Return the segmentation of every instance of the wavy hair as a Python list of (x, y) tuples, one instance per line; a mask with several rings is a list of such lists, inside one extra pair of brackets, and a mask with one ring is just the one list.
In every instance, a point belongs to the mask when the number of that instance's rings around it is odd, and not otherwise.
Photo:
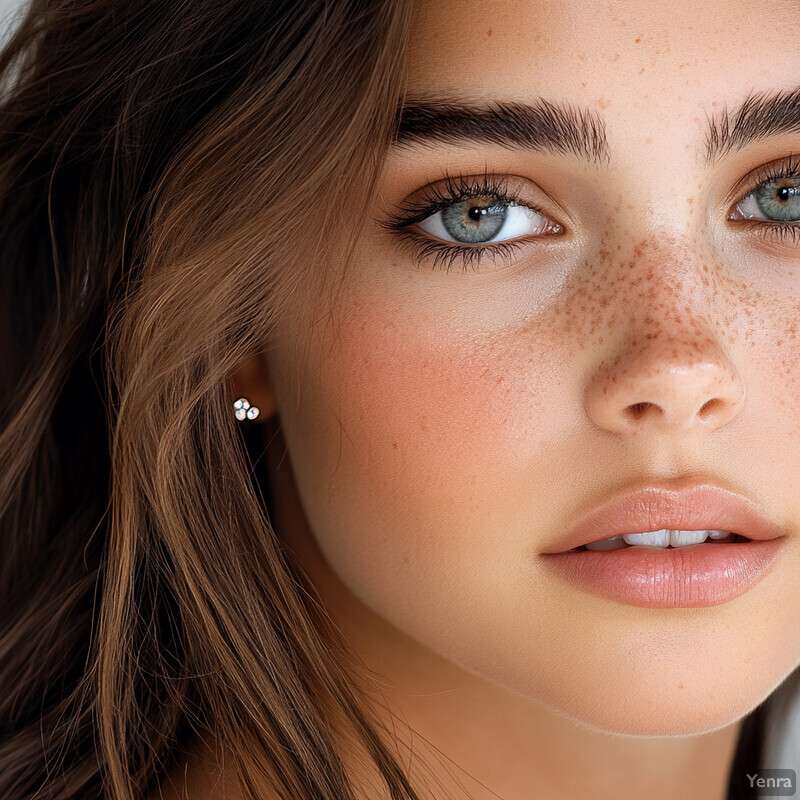
[(0, 57), (3, 93), (0, 121), (0, 609), (0, 797), (140, 799), (152, 789), (192, 736), (209, 730), (234, 753), (241, 783), (254, 798), (266, 779), (277, 797), (349, 800), (355, 796), (333, 741), (332, 714), (346, 717), (395, 798), (417, 798), (335, 655), (344, 649), (307, 578), (282, 550), (251, 472), (246, 445), (232, 418), (227, 377), (237, 362), (264, 342), (289, 301), (326, 282), (322, 244), (340, 240), (345, 220), (363, 212), (393, 128), (402, 88), (410, 3), (396, 0), (281, 1), (35, 0)]

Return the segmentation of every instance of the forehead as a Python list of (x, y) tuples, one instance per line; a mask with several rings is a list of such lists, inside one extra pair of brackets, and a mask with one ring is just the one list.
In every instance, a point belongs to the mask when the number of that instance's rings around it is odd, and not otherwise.
[(615, 0), (611, 2), (546, 0), (421, 0), (415, 4), (409, 49), (409, 97), (436, 95), (473, 100), (533, 102), (538, 98), (560, 98), (597, 111), (606, 122), (611, 149), (626, 138), (626, 127), (639, 138), (651, 135), (657, 140), (680, 125), (686, 136), (706, 136), (708, 119), (736, 106), (753, 94), (800, 88), (800, 4), (795, 0), (715, 0), (709, 4), (690, 0)]

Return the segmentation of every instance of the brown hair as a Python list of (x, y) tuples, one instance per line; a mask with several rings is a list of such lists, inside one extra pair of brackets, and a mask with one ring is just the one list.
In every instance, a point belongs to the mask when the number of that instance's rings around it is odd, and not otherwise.
[(417, 798), (334, 654), (344, 649), (311, 584), (284, 553), (267, 518), (232, 411), (227, 377), (236, 363), (264, 341), (291, 299), (325, 282), (323, 243), (336, 242), (366, 208), (402, 92), (410, 2), (338, 0), (263, 2), (36, 0), (0, 57), (3, 97), (0, 120), (0, 552), (0, 797), (142, 799), (195, 732), (210, 731), (235, 755), (242, 784), (254, 796), (268, 778), (275, 797), (349, 799), (355, 795), (335, 748), (331, 719), (335, 710), (347, 720), (396, 798)]
[[(393, 798), (418, 798), (348, 676), (346, 651), (306, 575), (281, 548), (252, 468), (254, 459), (232, 418), (227, 378), (234, 365), (264, 342), (293, 299), (322, 291), (327, 253), (366, 209), (402, 95), (410, 0), (274, 0), (270, 2), (36, 0), (0, 57), (0, 607), (0, 796), (10, 799), (143, 798), (197, 732), (211, 731), (235, 757), (238, 776), (251, 797), (268, 780), (277, 798), (351, 800), (356, 796), (333, 740), (333, 718), (342, 716), (377, 767)], [(736, 762), (754, 766), (761, 746), (762, 706), (746, 720)]]

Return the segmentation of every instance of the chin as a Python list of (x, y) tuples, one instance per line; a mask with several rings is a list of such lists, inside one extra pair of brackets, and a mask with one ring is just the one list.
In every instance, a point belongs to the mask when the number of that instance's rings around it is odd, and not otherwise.
[(561, 714), (581, 726), (609, 734), (637, 737), (683, 737), (705, 734), (735, 724), (767, 698), (772, 687), (758, 689), (739, 680), (721, 681), (719, 686), (704, 679), (692, 683), (689, 678), (678, 682), (665, 681), (660, 685), (653, 685), (633, 691), (623, 683), (608, 681), (592, 694), (573, 695), (567, 705), (551, 705), (552, 710)]

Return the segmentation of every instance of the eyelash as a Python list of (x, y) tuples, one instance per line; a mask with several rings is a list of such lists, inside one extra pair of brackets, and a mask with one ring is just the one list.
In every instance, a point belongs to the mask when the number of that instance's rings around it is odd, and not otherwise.
[[(444, 268), (448, 271), (459, 258), (465, 271), (470, 267), (476, 270), (484, 256), (510, 263), (524, 239), (473, 246), (440, 242), (416, 231), (411, 227), (448, 206), (471, 198), (488, 196), (497, 201), (522, 205), (546, 216), (541, 208), (528, 202), (521, 203), (518, 197), (509, 191), (506, 177), (486, 173), (478, 179), (447, 175), (442, 184), (425, 187), (423, 196), (413, 201), (406, 201), (379, 224), (399, 237), (400, 243), (410, 248), (418, 265), (433, 255), (432, 270)], [(778, 165), (768, 165), (759, 169), (753, 178), (749, 190), (736, 202), (737, 206), (754, 192), (766, 184), (792, 178), (800, 178), (800, 156)], [(800, 238), (800, 222), (779, 222), (751, 218), (738, 221), (765, 238), (777, 239), (783, 242), (790, 237), (795, 244)]]
[[(764, 185), (786, 179), (795, 179), (800, 178), (800, 156), (796, 156), (794, 161), (792, 157), (778, 165), (767, 165), (758, 169), (752, 179), (750, 187), (736, 204), (737, 206), (749, 196)], [(738, 224), (745, 224), (750, 230), (754, 230), (765, 239), (777, 239), (782, 243), (790, 237), (795, 245), (800, 237), (800, 221), (794, 222), (784, 222), (770, 221), (750, 218), (738, 221)]]
[(501, 242), (477, 246), (469, 246), (439, 242), (410, 228), (446, 207), (470, 198), (487, 196), (504, 203), (523, 205), (537, 213), (544, 214), (541, 208), (527, 202), (523, 203), (509, 191), (506, 177), (487, 173), (477, 179), (468, 179), (461, 176), (446, 176), (442, 184), (426, 187), (422, 196), (417, 201), (407, 201), (399, 207), (397, 213), (389, 213), (386, 220), (381, 223), (383, 227), (400, 237), (400, 243), (410, 247), (419, 265), (433, 255), (432, 269), (446, 268), (448, 272), (457, 259), (461, 259), (464, 271), (471, 267), (476, 270), (484, 256), (509, 262), (524, 240)]

